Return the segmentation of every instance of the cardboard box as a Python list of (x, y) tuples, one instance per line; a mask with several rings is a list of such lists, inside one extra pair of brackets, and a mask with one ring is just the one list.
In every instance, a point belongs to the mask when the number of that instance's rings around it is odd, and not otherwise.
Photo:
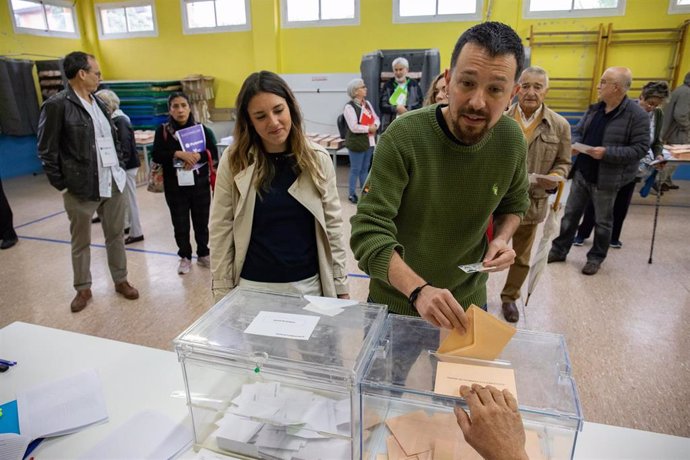
[(211, 120), (216, 121), (231, 121), (235, 119), (235, 108), (209, 108)]

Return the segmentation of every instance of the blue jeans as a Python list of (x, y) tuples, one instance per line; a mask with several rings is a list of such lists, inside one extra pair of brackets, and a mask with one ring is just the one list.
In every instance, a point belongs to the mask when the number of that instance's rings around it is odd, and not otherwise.
[(374, 147), (372, 147), (362, 152), (354, 152), (348, 149), (348, 153), (350, 161), (349, 184), (349, 195), (354, 195), (356, 192), (357, 179), (359, 179), (360, 189), (363, 190), (368, 174), (373, 154)]
[(560, 235), (553, 241), (551, 251), (560, 256), (566, 256), (571, 248), (580, 220), (590, 200), (593, 205), (596, 225), (592, 249), (587, 254), (587, 261), (600, 265), (606, 257), (611, 238), (613, 223), (613, 209), (618, 190), (600, 190), (597, 185), (587, 182), (579, 171), (574, 176), (570, 194), (567, 201), (564, 215), (561, 222)]

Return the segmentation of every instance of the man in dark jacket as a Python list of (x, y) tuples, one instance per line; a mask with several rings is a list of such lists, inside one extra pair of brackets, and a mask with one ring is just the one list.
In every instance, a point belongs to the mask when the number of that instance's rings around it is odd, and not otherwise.
[[(688, 72), (685, 77), (683, 84), (677, 87), (672, 93), (669, 102), (664, 108), (663, 124), (661, 133), (662, 141), (667, 144), (686, 144), (690, 143), (690, 72)], [(671, 179), (677, 165), (667, 165), (662, 172), (662, 176), (661, 191), (680, 188), (671, 181)]]
[[(600, 101), (589, 108), (572, 132), (573, 154), (579, 154), (574, 166), (574, 175), (570, 194), (568, 198), (559, 236), (554, 240), (548, 258), (548, 263), (564, 261), (571, 247), (581, 217), (589, 201), (594, 204), (596, 227), (593, 245), (587, 256), (587, 262), (581, 271), (585, 275), (595, 275), (607, 254), (611, 237), (613, 217), (613, 207), (618, 190), (623, 186), (634, 180), (640, 159), (644, 157), (649, 148), (650, 139), (648, 114), (635, 102), (627, 98), (626, 94), (632, 83), (631, 69), (620, 67), (610, 67), (604, 73), (597, 88)], [(575, 143), (585, 144), (579, 148)]]
[(421, 88), (417, 82), (407, 76), (409, 71), (409, 65), (408, 60), (402, 57), (398, 57), (393, 61), (392, 66), (394, 74), (394, 78), (385, 83), (380, 99), (380, 106), (382, 122), (382, 130), (385, 130), (396, 117), (408, 111), (420, 108), (422, 107), (424, 96)]
[(78, 312), (84, 309), (92, 296), (90, 265), (91, 219), (95, 211), (100, 216), (105, 237), (108, 263), (116, 291), (128, 299), (138, 299), (139, 293), (127, 280), (127, 267), (124, 243), (124, 224), (125, 202), (123, 193), (127, 176), (123, 168), (126, 159), (122, 157), (115, 128), (103, 103), (92, 95), (99, 85), (101, 78), (100, 68), (94, 56), (81, 52), (72, 52), (64, 58), (64, 72), (70, 83), (67, 88), (46, 101), (41, 108), (38, 131), (38, 153), (50, 183), (63, 194), (64, 205), (70, 222), (71, 246), (74, 286), (77, 292), (71, 303), (71, 312)]

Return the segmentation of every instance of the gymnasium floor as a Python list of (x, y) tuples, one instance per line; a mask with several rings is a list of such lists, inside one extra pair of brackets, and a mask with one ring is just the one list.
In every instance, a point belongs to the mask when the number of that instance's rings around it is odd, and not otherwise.
[[(563, 333), (566, 338), (586, 420), (596, 422), (690, 437), (690, 327), (687, 322), (690, 309), (690, 181), (678, 181), (681, 188), (662, 197), (653, 264), (648, 264), (655, 196), (634, 199), (622, 235), (623, 249), (612, 249), (599, 274), (590, 278), (580, 273), (590, 242), (572, 249), (567, 262), (548, 266), (527, 308), (521, 305), (520, 328)], [(101, 226), (93, 225), (92, 269), (94, 299), (84, 311), (74, 315), (68, 308), (73, 295), (68, 225), (60, 194), (50, 187), (44, 175), (4, 180), (3, 184), (14, 213), (14, 222), (21, 241), (13, 248), (0, 252), (0, 328), (17, 320), (153, 347), (172, 350), (171, 340), (211, 306), (210, 271), (195, 264), (188, 275), (178, 276), (176, 270), (178, 260), (168, 211), (163, 195), (137, 190), (146, 241), (128, 246), (129, 280), (142, 294), (138, 301), (128, 301), (115, 294), (107, 269)], [(353, 298), (366, 300), (368, 282), (349, 253), (348, 266)], [(347, 166), (339, 165), (338, 172), (347, 239), (350, 233), (349, 218), (356, 210), (347, 200)], [(491, 275), (488, 287), (490, 312), (500, 315), (500, 291), (506, 272)]]

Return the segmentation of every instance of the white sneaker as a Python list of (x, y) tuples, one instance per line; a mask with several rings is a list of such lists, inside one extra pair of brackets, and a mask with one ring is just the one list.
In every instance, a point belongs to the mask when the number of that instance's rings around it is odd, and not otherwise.
[(197, 258), (197, 264), (205, 268), (210, 268), (210, 256), (202, 256)]
[(186, 258), (181, 258), (178, 267), (178, 271), (177, 269), (178, 274), (186, 274), (190, 272), (191, 268), (191, 260)]

